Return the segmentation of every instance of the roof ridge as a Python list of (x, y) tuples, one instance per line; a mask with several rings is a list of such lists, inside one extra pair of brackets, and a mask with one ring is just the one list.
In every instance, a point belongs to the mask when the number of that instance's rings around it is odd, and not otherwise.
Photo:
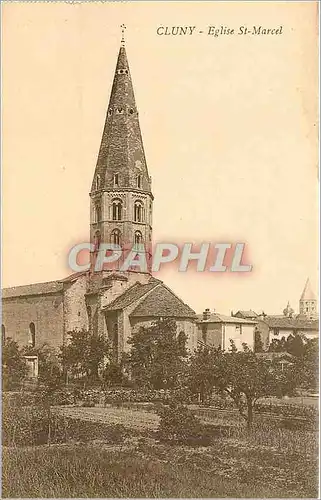
[(2, 291), (7, 290), (9, 290), (19, 288), (36, 285), (40, 285), (52, 283), (58, 283), (62, 280), (51, 280), (47, 281), (42, 281), (33, 283), (29, 283), (21, 285), (15, 285), (1, 288)]

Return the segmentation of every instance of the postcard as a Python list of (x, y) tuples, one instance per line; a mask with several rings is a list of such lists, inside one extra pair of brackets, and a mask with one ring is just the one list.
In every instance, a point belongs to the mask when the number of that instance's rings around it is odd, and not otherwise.
[(318, 498), (319, 312), (319, 113), (319, 21), (318, 2), (81, 1), (73, 2), (3, 1), (2, 6), (2, 440), (2, 494), (3, 498)]

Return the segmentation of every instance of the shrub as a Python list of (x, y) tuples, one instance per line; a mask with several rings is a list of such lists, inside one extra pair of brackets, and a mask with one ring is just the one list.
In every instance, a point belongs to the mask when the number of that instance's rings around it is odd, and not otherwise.
[(24, 380), (27, 374), (27, 368), (25, 360), (23, 354), (18, 345), (18, 344), (9, 337), (2, 343), (2, 387), (3, 391), (7, 391), (19, 389), (23, 380)]
[(170, 403), (169, 405), (159, 408), (158, 413), (161, 417), (158, 431), (159, 439), (162, 441), (166, 441), (174, 443), (197, 444), (209, 444), (210, 437), (198, 419), (187, 407), (180, 404)]
[(158, 390), (150, 389), (128, 389), (121, 388), (117, 389), (106, 389), (104, 392), (104, 398), (105, 404), (114, 404), (119, 402), (130, 403), (141, 403), (146, 402), (155, 403), (159, 402), (168, 403), (173, 400), (180, 402), (188, 403), (192, 401), (186, 389), (178, 389), (168, 390), (162, 389)]

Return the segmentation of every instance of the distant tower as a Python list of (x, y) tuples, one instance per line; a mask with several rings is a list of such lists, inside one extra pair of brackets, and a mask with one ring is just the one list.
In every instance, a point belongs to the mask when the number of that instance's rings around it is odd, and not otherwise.
[(299, 304), (300, 314), (304, 315), (310, 319), (315, 319), (318, 317), (317, 306), (317, 299), (311, 287), (309, 279), (307, 279), (304, 289), (301, 296)]
[(123, 28), (121, 45), (119, 53), (102, 138), (90, 194), (91, 201), (90, 218), (90, 238), (97, 248), (100, 243), (113, 243), (127, 248), (135, 243), (149, 247), (152, 239), (152, 210), (153, 196), (151, 190), (151, 179), (148, 172), (143, 145), (130, 71), (125, 49), (124, 34)]
[(289, 302), (289, 300), (285, 309), (283, 311), (284, 316), (292, 318), (294, 313), (294, 311), (291, 307)]

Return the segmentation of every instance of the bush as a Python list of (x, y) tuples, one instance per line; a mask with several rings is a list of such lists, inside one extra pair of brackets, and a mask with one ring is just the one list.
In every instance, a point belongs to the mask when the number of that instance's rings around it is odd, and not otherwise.
[(210, 438), (209, 434), (205, 432), (205, 428), (201, 424), (197, 417), (185, 406), (172, 403), (170, 405), (159, 408), (158, 413), (161, 418), (158, 431), (159, 440), (180, 444), (209, 444)]
[(156, 403), (160, 402), (163, 403), (168, 403), (173, 400), (186, 403), (192, 402), (186, 389), (176, 389), (168, 390), (162, 389), (158, 390), (148, 389), (128, 389), (121, 388), (117, 389), (106, 389), (104, 392), (104, 398), (105, 404), (126, 403), (141, 403), (145, 402)]

